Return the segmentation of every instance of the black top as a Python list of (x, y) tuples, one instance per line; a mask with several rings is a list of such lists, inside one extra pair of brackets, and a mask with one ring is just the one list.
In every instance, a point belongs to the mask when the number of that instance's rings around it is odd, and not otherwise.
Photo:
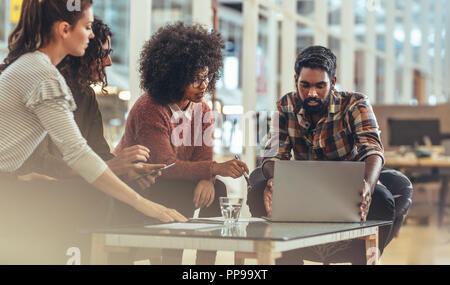
[(103, 135), (103, 125), (102, 116), (95, 96), (95, 92), (89, 87), (89, 94), (82, 94), (75, 92), (73, 94), (76, 103), (78, 107), (74, 114), (75, 120), (83, 136), (87, 141), (88, 145), (105, 161), (112, 159), (114, 156), (111, 152), (108, 144)]
[[(89, 87), (89, 93), (84, 93), (79, 90), (71, 90), (77, 106), (74, 117), (83, 137), (87, 140), (88, 145), (105, 161), (112, 159), (115, 156), (111, 153), (110, 148), (103, 135), (103, 127), (102, 116), (96, 99), (94, 90)], [(60, 152), (48, 136), (47, 136), (21, 168), (15, 174), (22, 175), (34, 172), (57, 178), (62, 178), (69, 177), (72, 171), (62, 159)]]

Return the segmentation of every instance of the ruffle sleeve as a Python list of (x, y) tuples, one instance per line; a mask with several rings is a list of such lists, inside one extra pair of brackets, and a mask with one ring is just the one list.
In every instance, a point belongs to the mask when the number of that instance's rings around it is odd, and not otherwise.
[(32, 110), (44, 102), (59, 99), (63, 99), (68, 103), (66, 104), (71, 112), (75, 111), (77, 107), (69, 87), (64, 83), (57, 79), (47, 79), (42, 81), (41, 81), (31, 93), (31, 95), (26, 99), (25, 105), (28, 109)]

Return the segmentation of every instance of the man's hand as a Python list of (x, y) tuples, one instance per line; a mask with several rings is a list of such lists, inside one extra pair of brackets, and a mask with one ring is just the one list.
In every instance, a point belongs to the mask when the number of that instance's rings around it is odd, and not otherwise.
[(141, 167), (137, 164), (141, 162), (146, 163), (150, 157), (150, 150), (144, 146), (136, 145), (135, 146), (129, 147), (124, 149), (114, 158), (106, 162), (109, 167), (117, 176), (121, 176), (126, 174), (132, 170), (137, 170)]
[(215, 192), (214, 185), (211, 181), (207, 180), (201, 180), (197, 185), (194, 191), (194, 196), (193, 201), (195, 208), (195, 209), (209, 207), (213, 203), (215, 196)]
[(126, 176), (126, 179), (130, 181), (135, 181), (142, 190), (148, 189), (151, 185), (155, 184), (158, 177), (162, 175), (162, 171), (155, 171), (166, 166), (165, 164), (151, 164), (137, 163), (136, 168), (129, 171)]
[(361, 220), (365, 222), (366, 221), (370, 206), (371, 202), (371, 196), (370, 185), (364, 180), (363, 188), (363, 192), (361, 194), (362, 203), (360, 205), (360, 212)]
[(264, 204), (267, 214), (268, 217), (271, 217), (272, 213), (272, 205), (273, 187), (273, 178), (268, 180), (267, 185), (264, 191), (263, 197), (264, 201)]

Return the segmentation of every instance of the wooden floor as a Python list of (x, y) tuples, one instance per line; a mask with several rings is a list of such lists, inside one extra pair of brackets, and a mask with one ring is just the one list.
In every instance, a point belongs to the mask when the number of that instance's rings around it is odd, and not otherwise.
[(388, 247), (386, 248), (382, 258), (382, 264), (387, 265), (450, 265), (450, 224), (446, 223), (439, 229), (434, 222), (428, 225), (424, 225), (409, 223), (408, 222), (401, 230), (398, 238), (394, 239)]

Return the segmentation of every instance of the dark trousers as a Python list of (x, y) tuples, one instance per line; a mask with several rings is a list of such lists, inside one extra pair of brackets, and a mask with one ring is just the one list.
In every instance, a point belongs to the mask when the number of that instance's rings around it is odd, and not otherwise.
[(0, 200), (0, 225), (1, 229), (0, 242), (0, 264), (66, 264), (73, 256), (74, 251), (70, 251), (71, 248), (79, 250), (81, 264), (89, 264), (91, 241), (90, 233), (81, 230), (104, 227), (109, 206), (110, 198), (81, 179), (62, 181), (44, 181), (22, 182), (11, 179), (0, 179), (0, 189), (2, 196)]
[[(380, 176), (380, 181), (384, 185), (377, 185), (372, 196), (372, 201), (367, 220), (382, 220), (393, 221), (393, 226), (388, 226), (380, 227), (379, 232), (379, 247), (381, 254), (387, 245), (398, 232), (402, 224), (411, 203), (412, 191), (412, 187), (410, 182), (404, 175), (397, 171), (386, 169), (383, 170)], [(365, 242), (362, 240), (355, 240), (351, 242), (350, 249), (345, 251), (341, 251), (333, 256), (327, 256), (326, 260), (316, 252), (309, 248), (284, 253), (282, 259), (277, 263), (282, 264), (287, 264), (300, 263), (302, 259), (325, 262), (350, 262), (354, 264), (365, 264)], [(263, 201), (263, 194), (267, 181), (263, 179), (254, 179), (253, 191), (249, 192), (247, 198), (247, 203), (250, 209), (251, 215), (257, 217), (267, 215)], [(397, 197), (395, 200), (393, 194)]]
[[(193, 201), (195, 188), (199, 181), (161, 179), (155, 184), (145, 191), (139, 191), (142, 196), (152, 201), (163, 205), (169, 208), (175, 209), (186, 217), (189, 218), (193, 216), (195, 209)], [(118, 201), (114, 201), (115, 206), (113, 224), (134, 224), (151, 223), (155, 221), (144, 216), (132, 209), (128, 206)], [(211, 207), (200, 209), (199, 217), (216, 217), (221, 216), (219, 197), (227, 197), (227, 192), (225, 184), (219, 180), (216, 180), (214, 185), (215, 193), (215, 197)], [(182, 258), (182, 250), (163, 250), (163, 257), (161, 262), (164, 264), (181, 264)], [(215, 264), (216, 251), (197, 251), (197, 255), (196, 264)], [(133, 187), (136, 185), (129, 185)]]
[[(395, 218), (393, 223), (391, 239), (397, 236), (402, 225), (407, 215), (409, 209), (412, 203), (413, 192), (413, 188), (412, 184), (408, 178), (402, 173), (396, 170), (384, 168), (381, 172), (379, 180), (392, 194), (394, 198), (395, 202)], [(390, 239), (386, 242), (389, 243)]]

